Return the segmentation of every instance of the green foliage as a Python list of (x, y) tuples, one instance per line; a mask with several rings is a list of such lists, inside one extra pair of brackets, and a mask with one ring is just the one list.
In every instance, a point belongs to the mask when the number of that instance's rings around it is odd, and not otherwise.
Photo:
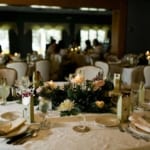
[(60, 116), (65, 116), (76, 115), (81, 111), (76, 107), (70, 111), (62, 111), (60, 112)]

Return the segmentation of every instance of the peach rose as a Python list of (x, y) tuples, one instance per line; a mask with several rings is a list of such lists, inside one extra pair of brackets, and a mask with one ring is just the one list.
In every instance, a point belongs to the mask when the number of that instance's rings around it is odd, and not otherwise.
[(40, 93), (42, 91), (43, 87), (41, 86), (37, 88), (36, 91), (38, 93)]
[(95, 103), (98, 108), (103, 108), (105, 104), (104, 101), (96, 101)]
[(78, 84), (82, 84), (85, 80), (84, 76), (78, 74), (78, 75), (74, 77), (71, 81), (73, 83)]
[(103, 86), (104, 86), (105, 82), (104, 80), (98, 80), (93, 82), (94, 90), (96, 90)]

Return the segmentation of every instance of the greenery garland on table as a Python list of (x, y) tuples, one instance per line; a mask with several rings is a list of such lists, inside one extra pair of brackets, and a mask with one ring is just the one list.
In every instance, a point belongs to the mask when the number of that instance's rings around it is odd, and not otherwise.
[[(61, 113), (61, 115), (74, 115), (78, 113), (79, 112), (97, 112), (95, 113), (102, 112), (109, 112), (112, 105), (111, 98), (108, 93), (109, 91), (113, 90), (113, 83), (107, 80), (103, 80), (95, 79), (97, 80), (89, 81), (84, 81), (84, 83), (79, 83), (81, 84), (75, 83), (69, 83), (65, 85), (63, 89), (60, 87), (53, 84), (53, 86), (47, 83), (45, 85), (41, 86), (36, 89), (36, 96), (39, 96), (47, 98), (51, 100), (52, 102), (52, 108), (54, 109), (58, 109)], [(61, 106), (63, 106), (63, 108), (61, 111)], [(65, 106), (66, 108), (65, 110), (64, 108)], [(71, 105), (71, 110), (70, 108)]]

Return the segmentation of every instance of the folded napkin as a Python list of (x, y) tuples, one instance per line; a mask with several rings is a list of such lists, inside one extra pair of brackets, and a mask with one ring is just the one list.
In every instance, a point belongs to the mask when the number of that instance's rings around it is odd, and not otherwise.
[(22, 125), (24, 125), (22, 124), (26, 121), (25, 120), (24, 118), (17, 118), (16, 120), (10, 121), (0, 121), (0, 135), (4, 135), (7, 134), (12, 131), (16, 129)]
[(129, 119), (131, 122), (132, 123), (137, 127), (140, 129), (142, 129), (142, 130), (147, 132), (150, 133), (150, 123), (146, 120), (144, 115), (146, 114), (143, 113), (136, 113), (132, 114), (129, 118)]

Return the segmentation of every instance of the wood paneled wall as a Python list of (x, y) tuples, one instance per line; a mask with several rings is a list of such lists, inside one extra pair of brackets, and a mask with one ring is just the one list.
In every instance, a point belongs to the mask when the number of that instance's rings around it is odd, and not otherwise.
[(35, 4), (42, 5), (59, 6), (69, 8), (88, 7), (106, 8), (112, 10), (112, 35), (111, 48), (111, 52), (116, 54), (120, 57), (122, 57), (124, 53), (125, 49), (125, 45), (126, 41), (125, 42), (126, 37), (126, 33), (127, 7), (127, 0), (87, 0), (73, 0), (75, 1), (69, 0), (0, 0), (0, 3), (7, 3), (13, 5), (28, 5)]

